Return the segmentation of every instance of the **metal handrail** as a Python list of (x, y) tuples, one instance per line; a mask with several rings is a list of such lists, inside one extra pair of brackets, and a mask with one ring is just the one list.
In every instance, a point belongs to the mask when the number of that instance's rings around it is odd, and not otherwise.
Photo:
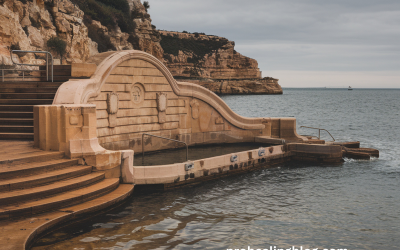
[(16, 50), (11, 50), (10, 53), (11, 61), (16, 65), (35, 66), (44, 66), (40, 64), (29, 64), (17, 63), (13, 61), (13, 57), (12, 54), (13, 52), (22, 53), (39, 53), (46, 54), (46, 72), (47, 82), (49, 79), (49, 61), (48, 63), (49, 56), (50, 54), (51, 60), (51, 80), (53, 83), (53, 57), (51, 53), (47, 51), (34, 51)]
[(300, 126), (300, 128), (307, 128), (314, 129), (318, 129), (319, 131), (318, 139), (320, 139), (321, 130), (325, 131), (330, 135), (334, 142), (335, 140), (333, 136), (332, 136), (328, 130), (324, 129), (311, 127), (305, 126)]
[(182, 141), (172, 139), (160, 136), (158, 136), (146, 133), (143, 133), (142, 136), (142, 161), (144, 161), (144, 137), (145, 135), (154, 137), (168, 140), (176, 142), (185, 144), (186, 148), (186, 161), (188, 161), (188, 144)]

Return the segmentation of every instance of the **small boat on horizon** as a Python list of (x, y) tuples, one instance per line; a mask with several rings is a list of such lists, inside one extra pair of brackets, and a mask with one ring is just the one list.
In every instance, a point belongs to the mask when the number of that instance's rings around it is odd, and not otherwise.
[(353, 90), (351, 86), (350, 87), (349, 85), (348, 90)]

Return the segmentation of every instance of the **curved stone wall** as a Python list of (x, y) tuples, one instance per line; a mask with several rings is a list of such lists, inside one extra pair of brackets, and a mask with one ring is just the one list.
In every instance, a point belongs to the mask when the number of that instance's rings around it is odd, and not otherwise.
[[(163, 63), (151, 55), (140, 51), (131, 50), (104, 54), (100, 54), (91, 60), (98, 63), (97, 69), (90, 79), (71, 80), (61, 85), (52, 104), (96, 104), (97, 134), (100, 145), (107, 149), (117, 150), (130, 148), (137, 152), (141, 152), (142, 139), (140, 135), (144, 132), (184, 141), (190, 144), (223, 143), (253, 141), (256, 136), (268, 136), (298, 141), (303, 139), (295, 133), (295, 118), (248, 118), (240, 116), (232, 111), (219, 97), (207, 89), (195, 84), (176, 81)], [(153, 138), (147, 138), (144, 142), (146, 146), (145, 150), (157, 150), (165, 148), (176, 147), (175, 143)]]

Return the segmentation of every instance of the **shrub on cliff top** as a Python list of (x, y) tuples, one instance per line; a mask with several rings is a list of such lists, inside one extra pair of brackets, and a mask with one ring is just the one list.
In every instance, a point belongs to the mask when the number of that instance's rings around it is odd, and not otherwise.
[(209, 54), (218, 49), (222, 47), (228, 43), (228, 40), (224, 38), (205, 40), (197, 39), (195, 38), (181, 39), (176, 35), (171, 35), (173, 36), (167, 35), (161, 35), (161, 39), (160, 43), (165, 53), (170, 54), (177, 56), (179, 52), (179, 50), (188, 52), (192, 52), (196, 56), (190, 61), (194, 63), (203, 58), (207, 54)]
[(119, 26), (122, 32), (133, 32), (134, 28), (134, 24), (131, 15), (129, 5), (127, 1), (128, 0), (70, 0), (75, 4), (85, 13), (85, 20), (91, 20), (91, 19), (99, 21), (103, 25), (109, 28), (113, 28), (117, 25)]
[(128, 3), (127, 0), (97, 0), (97, 1), (102, 3), (107, 6), (110, 6), (116, 9), (117, 10), (119, 10), (124, 13), (129, 14), (130, 8)]
[(98, 50), (101, 54), (101, 52), (106, 52), (112, 50), (116, 50), (116, 49), (112, 43), (110, 37), (102, 32), (98, 32), (97, 28), (93, 25), (91, 24), (91, 20), (86, 17), (85, 18), (85, 23), (88, 29), (88, 35), (92, 40), (98, 44)]
[(148, 1), (144, 1), (143, 4), (144, 7), (146, 12), (147, 12), (150, 7), (149, 2)]
[(58, 37), (51, 37), (47, 42), (47, 46), (50, 50), (54, 52), (60, 56), (60, 61), (62, 65), (62, 58), (63, 56), (66, 52), (66, 48), (67, 44), (65, 41)]

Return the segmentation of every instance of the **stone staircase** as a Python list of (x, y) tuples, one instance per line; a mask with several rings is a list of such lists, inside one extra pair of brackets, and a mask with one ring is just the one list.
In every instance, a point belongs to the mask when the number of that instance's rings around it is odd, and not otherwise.
[(80, 203), (93, 199), (117, 189), (119, 185), (119, 178), (105, 179), (104, 172), (92, 172), (92, 166), (86, 166), (78, 165), (78, 159), (66, 159), (63, 153), (59, 152), (49, 152), (43, 151), (37, 153), (33, 156), (27, 157), (17, 158), (0, 162), (0, 219), (12, 219), (18, 217), (24, 217), (31, 216), (45, 212)]
[(120, 178), (113, 178), (105, 179), (105, 172), (93, 172), (91, 166), (79, 165), (78, 159), (67, 159), (63, 152), (42, 151), (33, 147), (33, 142), (25, 141), (1, 141), (0, 146), (0, 214), (0, 241), (5, 249), (29, 249), (29, 245), (42, 233), (63, 223), (68, 223), (95, 215), (124, 200), (133, 192), (134, 185), (128, 184), (120, 184)]
[[(56, 91), (61, 84), (71, 78), (71, 65), (54, 65), (54, 82), (48, 81), (46, 79), (45, 72), (41, 72), (42, 76), (38, 77), (27, 78), (23, 81), (19, 78), (7, 78), (5, 82), (0, 82), (0, 140), (33, 140), (33, 105), (41, 105), (52, 104)], [(46, 69), (41, 66), (41, 70)]]
[(17, 75), (7, 77), (0, 84), (0, 232), (1, 249), (28, 249), (34, 240), (48, 230), (61, 224), (87, 218), (102, 212), (127, 198), (133, 191), (134, 185), (128, 184), (120, 184), (120, 178), (106, 178), (104, 171), (94, 172), (92, 166), (79, 165), (79, 159), (66, 159), (64, 152), (55, 152), (43, 151), (33, 147), (34, 131), (33, 105), (48, 105), (52, 104), (56, 91), (60, 85), (71, 78), (71, 65), (56, 65), (54, 69), (54, 82), (47, 81), (44, 71), (41, 75), (27, 77), (23, 80)]

